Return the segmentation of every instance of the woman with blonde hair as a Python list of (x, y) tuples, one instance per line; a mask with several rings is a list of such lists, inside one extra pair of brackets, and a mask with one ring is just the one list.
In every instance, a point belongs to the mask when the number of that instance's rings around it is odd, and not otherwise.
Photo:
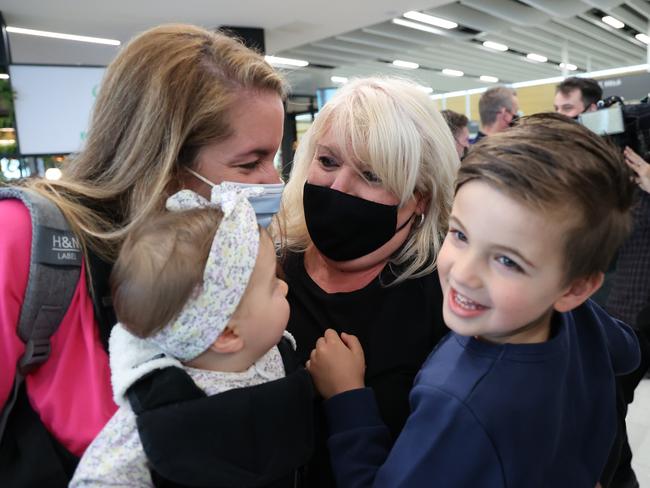
[(29, 211), (18, 198), (0, 200), (0, 366), (0, 406), (14, 402), (3, 433), (0, 451), (0, 478), (4, 486), (66, 486), (79, 457), (117, 408), (112, 398), (106, 344), (115, 318), (107, 298), (110, 269), (129, 230), (164, 210), (165, 198), (184, 187), (210, 199), (211, 186), (226, 181), (274, 186), (281, 183), (272, 163), (282, 138), (285, 82), (259, 55), (230, 37), (189, 25), (165, 25), (146, 31), (126, 45), (107, 69), (94, 108), (86, 144), (80, 153), (69, 158), (60, 181), (31, 180), (22, 183), (16, 193), (43, 197), (56, 204), (73, 230), (84, 256), (81, 274), (69, 308), (50, 341), (51, 355), (38, 369), (25, 375), (24, 387), (14, 391), (12, 384), (25, 348), (16, 331), (28, 277), (32, 231)]
[[(358, 336), (367, 356), (366, 384), (375, 390), (381, 414), (396, 439), (409, 413), (408, 396), (414, 377), (424, 360), (447, 330), (442, 321), (442, 297), (436, 271), (436, 256), (446, 232), (455, 175), (459, 162), (447, 124), (432, 102), (414, 83), (396, 78), (370, 78), (350, 81), (322, 109), (300, 143), (289, 182), (285, 190), (279, 222), (283, 232), (283, 267), (288, 284), (291, 313), (288, 329), (296, 339), (302, 361), (306, 362), (318, 338), (329, 328)], [(325, 442), (323, 418), (316, 454), (306, 472), (307, 486), (333, 486)]]

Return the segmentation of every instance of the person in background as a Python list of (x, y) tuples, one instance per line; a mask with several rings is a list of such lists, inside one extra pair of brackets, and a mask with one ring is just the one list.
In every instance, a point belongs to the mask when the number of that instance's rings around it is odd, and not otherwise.
[[(604, 487), (614, 488), (635, 488), (639, 485), (631, 464), (632, 454), (627, 437), (625, 418), (627, 411), (627, 405), (633, 401), (635, 389), (650, 364), (650, 348), (645, 334), (641, 331), (637, 322), (637, 316), (650, 301), (650, 261), (648, 261), (646, 249), (650, 243), (649, 236), (648, 217), (650, 210), (650, 196), (638, 189), (636, 195), (638, 202), (633, 211), (633, 219), (632, 232), (619, 250), (606, 273), (603, 287), (594, 295), (593, 300), (600, 304), (613, 316), (632, 326), (640, 343), (642, 359), (636, 371), (618, 378), (619, 435), (614, 444), (610, 458), (602, 479)], [(554, 102), (555, 111), (577, 120), (582, 113), (597, 111), (603, 91), (596, 79), (577, 77), (569, 77), (557, 86)], [(639, 164), (642, 160), (631, 148), (626, 148), (624, 155), (629, 167), (639, 175), (639, 184), (642, 190), (644, 180), (641, 176), (645, 167)]]
[(650, 303), (650, 256), (647, 251), (650, 243), (650, 164), (630, 148), (626, 147), (624, 151), (625, 161), (633, 173), (637, 188), (636, 194), (637, 202), (634, 211), (634, 221), (632, 233), (624, 243), (619, 252), (612, 287), (607, 299), (606, 307), (611, 314), (637, 328), (637, 317), (640, 311)]
[(503, 131), (510, 127), (515, 122), (518, 117), (519, 106), (516, 91), (510, 87), (502, 86), (496, 86), (489, 89), (482, 94), (479, 100), (479, 111), (481, 122), (481, 128), (476, 137), (472, 142), (475, 143), (487, 136), (495, 134)]
[[(0, 478), (2, 486), (67, 486), (80, 456), (118, 408), (112, 400), (107, 349), (109, 333), (115, 322), (108, 283), (111, 267), (129, 230), (163, 211), (167, 197), (184, 187), (210, 198), (210, 187), (187, 171), (188, 167), (216, 184), (224, 180), (260, 184), (281, 183), (272, 163), (282, 138), (286, 82), (261, 56), (230, 37), (189, 25), (168, 25), (154, 28), (131, 40), (108, 66), (95, 103), (85, 147), (66, 162), (60, 181), (30, 180), (21, 185), (57, 204), (77, 236), (84, 255), (84, 266), (68, 312), (51, 339), (51, 355), (39, 369), (28, 374), (2, 438), (0, 449)], [(28, 278), (32, 230), (29, 212), (19, 200), (0, 200), (0, 371), (0, 405), (7, 404), (17, 364), (26, 348), (15, 332)]]
[(463, 114), (458, 113), (451, 110), (443, 110), (441, 113), (445, 119), (451, 131), (455, 141), (455, 145), (458, 155), (461, 160), (466, 156), (470, 146), (469, 119)]
[(329, 446), (339, 487), (486, 487), (572, 488), (597, 486), (617, 431), (615, 376), (635, 369), (640, 357), (638, 341), (630, 327), (611, 317), (588, 297), (603, 283), (603, 272), (630, 228), (631, 182), (621, 156), (590, 130), (553, 113), (525, 118), (512, 130), (490, 137), (473, 149), (460, 168), (448, 234), (438, 255), (438, 268), (444, 296), (444, 319), (452, 331), (433, 351), (417, 376), (411, 395), (411, 415), (392, 449), (388, 431), (378, 412), (373, 391), (364, 387), (364, 350), (354, 336), (329, 330), (316, 344), (307, 366), (324, 398), (330, 429)]
[(637, 188), (635, 192), (636, 203), (633, 210), (633, 219), (632, 232), (619, 249), (610, 288), (605, 305), (606, 310), (613, 316), (624, 321), (633, 327), (641, 344), (642, 360), (638, 368), (630, 374), (620, 378), (620, 408), (623, 416), (620, 422), (621, 432), (626, 433), (620, 448), (620, 458), (609, 487), (615, 488), (637, 488), (639, 485), (631, 465), (632, 454), (627, 437), (624, 415), (627, 410), (627, 405), (633, 402), (635, 389), (650, 367), (650, 258), (648, 252), (650, 244), (650, 171), (650, 164), (627, 146), (624, 151), (625, 161), (633, 173)]
[(560, 113), (571, 118), (577, 118), (581, 113), (596, 111), (598, 102), (602, 99), (603, 90), (595, 79), (578, 77), (568, 77), (557, 86), (554, 101), (554, 109), (556, 113)]
[[(288, 284), (291, 315), (287, 329), (296, 338), (299, 355), (304, 364), (319, 337), (329, 328), (357, 334), (367, 352), (366, 384), (375, 391), (382, 419), (388, 426), (391, 440), (397, 438), (408, 415), (408, 395), (415, 375), (425, 358), (447, 331), (442, 319), (442, 297), (436, 270), (437, 254), (447, 226), (454, 179), (459, 163), (451, 133), (432, 101), (411, 82), (394, 78), (368, 78), (350, 81), (324, 106), (300, 142), (278, 216), (279, 227), (284, 231), (282, 266)], [(317, 410), (318, 427), (314, 457), (305, 472), (306, 487), (334, 487), (326, 444), (325, 419)]]
[[(127, 486), (137, 488), (160, 486), (161, 479), (185, 486), (268, 486), (294, 488), (296, 470), (310, 457), (313, 422), (311, 414), (313, 391), (310, 375), (301, 367), (297, 368), (290, 336), (283, 337), (289, 316), (286, 283), (276, 277), (276, 252), (267, 231), (259, 228), (253, 208), (240, 190), (224, 182), (213, 195), (215, 203), (207, 205), (197, 194), (184, 189), (167, 199), (168, 213), (157, 215), (132, 230), (122, 247), (111, 277), (114, 306), (119, 323), (112, 330), (110, 341), (110, 362), (115, 399), (120, 408), (84, 453), (70, 487)], [(177, 415), (185, 401), (195, 405), (187, 415)], [(242, 401), (223, 401), (236, 388)], [(130, 355), (138, 365), (124, 369)], [(251, 437), (250, 425), (260, 426)], [(232, 409), (247, 413), (232, 415)]]

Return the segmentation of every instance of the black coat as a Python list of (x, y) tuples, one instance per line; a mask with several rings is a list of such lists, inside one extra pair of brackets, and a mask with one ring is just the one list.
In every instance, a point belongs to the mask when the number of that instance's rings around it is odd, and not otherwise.
[(129, 389), (128, 397), (134, 412), (141, 441), (151, 467), (152, 478), (156, 486), (173, 487), (261, 487), (288, 488), (296, 486), (299, 476), (299, 469), (310, 458), (313, 447), (313, 388), (310, 376), (292, 357), (291, 347), (284, 338), (279, 345), (287, 373), (286, 377), (251, 387), (234, 389), (208, 397), (184, 370), (172, 367), (155, 371), (145, 376)]

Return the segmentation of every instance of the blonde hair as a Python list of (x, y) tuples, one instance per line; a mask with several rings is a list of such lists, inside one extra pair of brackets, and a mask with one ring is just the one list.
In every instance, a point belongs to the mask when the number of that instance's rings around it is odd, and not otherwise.
[(129, 229), (161, 211), (167, 194), (177, 184), (180, 166), (193, 164), (196, 154), (202, 146), (225, 139), (231, 135), (229, 112), (244, 90), (270, 91), (283, 98), (286, 94), (286, 82), (259, 54), (247, 48), (238, 40), (191, 25), (174, 24), (160, 26), (144, 32), (126, 45), (107, 69), (96, 100), (84, 150), (68, 160), (60, 181), (34, 180), (26, 184), (54, 201), (60, 208), (75, 231), (85, 250), (89, 247), (105, 260), (113, 261)]
[(437, 254), (447, 229), (449, 213), (453, 196), (453, 184), (459, 162), (452, 135), (445, 121), (432, 102), (414, 83), (403, 79), (374, 77), (351, 81), (339, 90), (319, 113), (313, 124), (303, 137), (296, 153), (290, 178), (283, 195), (283, 206), (278, 218), (284, 240), (282, 248), (294, 252), (304, 252), (311, 244), (305, 221), (303, 206), (303, 188), (318, 140), (328, 131), (349, 151), (350, 160), (362, 162), (381, 179), (383, 186), (400, 199), (400, 205), (405, 204), (416, 192), (429, 200), (422, 225), (414, 225), (404, 245), (390, 261), (398, 277), (393, 284), (430, 273), (435, 267)]
[(123, 245), (113, 268), (110, 280), (114, 307), (118, 319), (130, 332), (139, 337), (148, 337), (169, 323), (177, 316), (202, 280), (206, 263), (213, 239), (223, 216), (221, 210), (214, 208), (201, 208), (184, 211), (161, 213), (133, 227)]

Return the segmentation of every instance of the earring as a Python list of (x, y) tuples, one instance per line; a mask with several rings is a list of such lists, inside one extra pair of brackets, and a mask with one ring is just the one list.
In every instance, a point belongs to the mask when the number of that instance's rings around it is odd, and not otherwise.
[(420, 218), (419, 222), (416, 225), (417, 228), (421, 227), (423, 225), (425, 218), (424, 214), (420, 214), (419, 216)]

